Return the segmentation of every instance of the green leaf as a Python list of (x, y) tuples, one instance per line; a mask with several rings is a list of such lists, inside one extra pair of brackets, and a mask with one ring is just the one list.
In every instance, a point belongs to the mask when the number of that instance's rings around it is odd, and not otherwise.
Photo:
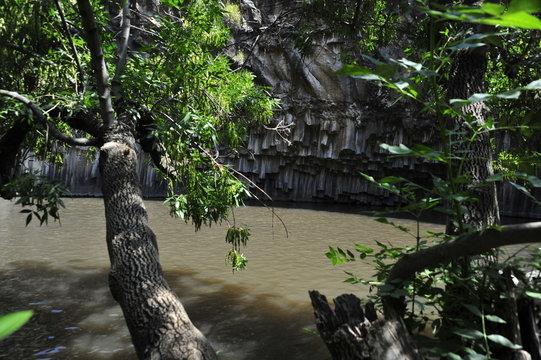
[(486, 315), (485, 317), (487, 320), (492, 322), (505, 324), (506, 322), (505, 320), (495, 315)]
[(483, 24), (524, 29), (541, 30), (541, 20), (535, 16), (524, 12), (516, 12), (512, 13), (508, 13), (498, 17), (492, 18), (480, 19), (474, 22)]
[(450, 352), (443, 355), (449, 359), (452, 360), (462, 360), (462, 357), (454, 353)]
[(371, 248), (358, 244), (355, 244), (356, 250), (357, 252), (362, 253), (369, 254), (367, 253), (371, 253), (375, 250), (372, 248)]
[(302, 331), (304, 331), (309, 334), (319, 336), (319, 333), (312, 329), (306, 327), (302, 329), (304, 330)]
[(479, 339), (483, 337), (483, 333), (477, 330), (473, 329), (459, 329), (452, 332), (459, 336), (468, 339), (473, 339), (471, 340)]
[(470, 101), (469, 100), (461, 99), (450, 99), (449, 102), (451, 105), (460, 107), (461, 106), (469, 105), (470, 103)]
[(376, 74), (371, 70), (365, 67), (356, 65), (345, 65), (342, 69), (336, 72), (337, 75), (350, 76), (355, 78), (359, 78), (367, 80), (378, 80), (383, 78)]
[(469, 48), (476, 48), (486, 46), (486, 44), (484, 43), (460, 43), (460, 44), (453, 46), (449, 47), (450, 50), (457, 50)]
[(541, 293), (534, 292), (528, 291), (526, 291), (525, 294), (530, 297), (537, 299), (540, 299), (541, 301)]
[(411, 61), (405, 58), (403, 58), (399, 60), (394, 60), (393, 58), (393, 61), (407, 68), (412, 68), (418, 71), (420, 71), (422, 68), (422, 64)]
[(466, 360), (486, 360), (487, 358), (487, 356), (486, 355), (475, 353), (471, 353), (473, 354), (468, 354), (465, 359)]
[(520, 12), (535, 13), (541, 11), (541, 0), (512, 0), (507, 10), (508, 12), (509, 13)]
[(33, 311), (29, 310), (23, 310), (25, 311), (20, 311), (8, 314), (0, 317), (0, 341), (6, 337), (14, 332), (24, 325), (33, 315)]
[(505, 10), (505, 7), (502, 5), (491, 3), (484, 3), (480, 8), (480, 10), (486, 13), (491, 15), (498, 16), (502, 14)]
[(397, 146), (390, 145), (386, 144), (380, 144), (380, 147), (386, 150), (387, 150), (393, 154), (402, 155), (407, 155), (412, 153), (412, 150), (406, 146), (402, 144), (400, 144)]
[(387, 176), (389, 177), (385, 177), (379, 180), (380, 183), (400, 183), (406, 181), (408, 181), (407, 180), (401, 177), (391, 176)]
[(533, 186), (537, 188), (541, 187), (541, 179), (538, 178), (538, 177), (531, 175), (526, 177), (527, 181)]
[(396, 73), (396, 69), (395, 66), (383, 63), (383, 64), (376, 65), (376, 68), (375, 73), (381, 76), (388, 78), (392, 77)]
[(508, 339), (501, 335), (497, 334), (492, 334), (487, 336), (488, 339), (502, 346), (513, 349), (522, 349), (522, 346), (515, 344), (514, 344)]
[(541, 78), (530, 83), (524, 87), (523, 88), (523, 89), (532, 90), (540, 90), (541, 88)]
[(408, 82), (404, 81), (400, 81), (392, 84), (395, 85), (398, 89), (402, 90), (409, 86), (410, 84)]
[(488, 100), (492, 98), (492, 96), (491, 94), (483, 93), (475, 93), (468, 98), (468, 100), (470, 103), (474, 103)]
[(502, 93), (496, 95), (497, 98), (508, 99), (517, 99), (520, 97), (521, 93), (521, 91), (514, 89), (516, 90), (512, 90)]

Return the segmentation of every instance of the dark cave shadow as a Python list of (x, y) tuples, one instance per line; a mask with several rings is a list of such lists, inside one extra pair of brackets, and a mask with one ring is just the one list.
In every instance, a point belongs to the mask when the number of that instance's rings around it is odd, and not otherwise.
[[(0, 359), (20, 360), (27, 359), (43, 360), (64, 359), (93, 360), (97, 359), (120, 360), (135, 359), (134, 353), (121, 311), (110, 295), (107, 283), (107, 269), (83, 267), (72, 261), (70, 268), (60, 268), (50, 262), (17, 261), (0, 268), (0, 314), (25, 309), (34, 310), (35, 314), (29, 323), (11, 336), (0, 342)], [(166, 269), (165, 273), (170, 284), (180, 297), (193, 322), (209, 337), (221, 359), (228, 360), (258, 359), (263, 360), (324, 360), (329, 358), (326, 348), (318, 337), (303, 330), (306, 326), (313, 329), (314, 320), (310, 309), (298, 304), (283, 302), (273, 294), (252, 294), (247, 286), (226, 284), (216, 280), (202, 280), (195, 271), (173, 270)]]

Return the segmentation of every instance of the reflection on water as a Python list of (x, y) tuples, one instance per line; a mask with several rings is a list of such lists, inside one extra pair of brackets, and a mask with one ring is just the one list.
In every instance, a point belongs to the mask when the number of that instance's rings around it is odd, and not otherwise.
[[(106, 269), (78, 270), (59, 269), (47, 262), (15, 262), (6, 267), (0, 276), (2, 312), (24, 308), (34, 310), (36, 314), (30, 323), (0, 344), (0, 358), (13, 359), (133, 359), (134, 355), (128, 331), (125, 326), (121, 311), (109, 294), (106, 282), (107, 276)], [(182, 299), (187, 310), (197, 326), (210, 338), (221, 359), (327, 359), (326, 352), (318, 338), (303, 331), (303, 327), (310, 327), (313, 321), (310, 313), (297, 304), (290, 304), (286, 307), (279, 307), (265, 295), (255, 295), (249, 300), (243, 295), (251, 290), (240, 285), (225, 284), (215, 281), (195, 281), (190, 272), (168, 271), (168, 281), (181, 294), (191, 294)]]
[[(348, 291), (363, 297), (367, 289), (343, 283), (344, 271), (351, 271), (362, 276), (370, 276), (374, 270), (360, 262), (333, 268), (323, 255), (329, 245), (347, 248), (355, 242), (370, 246), (377, 239), (398, 246), (412, 243), (412, 238), (370, 218), (352, 214), (296, 209), (278, 209), (277, 213), (286, 223), (290, 236), (286, 238), (280, 224), (266, 208), (250, 207), (237, 210), (235, 216), (236, 224), (248, 224), (253, 235), (245, 252), (249, 259), (247, 271), (232, 274), (224, 261), (228, 246), (224, 240), (227, 223), (194, 233), (192, 226), (170, 218), (167, 209), (158, 202), (147, 202), (151, 225), (157, 233), (162, 264), (169, 282), (182, 299), (192, 320), (210, 339), (222, 359), (246, 359), (321, 360), (329, 358), (319, 337), (307, 333), (303, 328), (313, 328), (313, 318), (307, 291), (316, 288), (331, 298)], [(37, 313), (30, 323), (0, 344), (0, 359), (134, 359), (134, 353), (121, 311), (109, 294), (107, 283), (108, 258), (105, 243), (103, 206), (100, 199), (66, 200), (67, 210), (62, 213), (62, 226), (54, 224), (41, 228), (35, 224), (24, 228), (24, 218), (10, 202), (0, 200), (0, 313), (32, 308)], [(400, 224), (413, 227), (411, 222), (401, 219)], [(432, 231), (439, 226), (430, 225)]]

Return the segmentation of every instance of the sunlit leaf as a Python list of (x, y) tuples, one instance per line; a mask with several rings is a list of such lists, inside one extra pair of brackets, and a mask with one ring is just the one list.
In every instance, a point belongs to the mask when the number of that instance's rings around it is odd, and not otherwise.
[(541, 78), (530, 83), (524, 87), (524, 89), (533, 90), (537, 90), (541, 89)]
[(525, 294), (530, 297), (541, 300), (541, 293), (534, 292), (528, 291), (526, 291)]
[(393, 154), (404, 155), (413, 153), (412, 152), (412, 150), (403, 144), (399, 144), (398, 146), (395, 146), (387, 144), (380, 144), (380, 147), (388, 151)]
[(460, 106), (469, 105), (471, 102), (469, 100), (461, 99), (450, 99), (449, 102), (451, 105), (456, 106)]
[(393, 83), (398, 89), (402, 90), (409, 86), (409, 83), (405, 81), (398, 81), (400, 82)]
[(0, 317), (0, 340), (1, 340), (16, 331), (24, 325), (33, 315), (33, 311), (27, 310), (23, 310), (25, 311), (20, 311), (8, 314)]
[(337, 75), (352, 76), (357, 76), (364, 75), (373, 74), (375, 73), (371, 70), (365, 67), (356, 65), (344, 65), (344, 67), (340, 70), (336, 72)]
[(541, 0), (512, 0), (507, 10), (509, 13), (520, 12), (535, 13), (541, 11)]
[(469, 97), (468, 100), (470, 103), (474, 103), (488, 100), (493, 97), (492, 96), (491, 94), (483, 93), (476, 93)]
[(497, 323), (501, 323), (503, 324), (508, 323), (505, 320), (495, 315), (486, 315), (485, 318), (489, 321)]
[(480, 8), (480, 10), (488, 14), (497, 16), (502, 14), (505, 10), (505, 7), (502, 5), (491, 3), (487, 3), (485, 2)]
[(522, 346), (515, 344), (514, 344), (508, 339), (501, 335), (497, 334), (491, 334), (487, 336), (488, 339), (502, 346), (513, 349), (520, 349), (523, 347)]
[(517, 90), (513, 90), (509, 91), (495, 95), (496, 97), (504, 99), (518, 99), (520, 96), (521, 95), (521, 91)]
[(403, 58), (399, 60), (392, 60), (395, 62), (402, 65), (407, 68), (412, 68), (418, 71), (422, 69), (422, 64), (414, 62), (405, 58)]
[(541, 30), (541, 20), (535, 16), (524, 12), (517, 12), (513, 13), (505, 14), (501, 16), (493, 18), (480, 19), (475, 22), (483, 24), (492, 25), (496, 25), (504, 27), (508, 27), (526, 29), (537, 30)]

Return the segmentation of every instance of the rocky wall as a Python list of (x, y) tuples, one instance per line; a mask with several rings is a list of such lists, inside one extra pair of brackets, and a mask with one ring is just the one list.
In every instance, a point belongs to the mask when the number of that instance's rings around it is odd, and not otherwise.
[[(269, 0), (237, 0), (242, 16), (242, 23), (231, 23), (234, 36), (227, 54), (236, 62), (235, 66), (248, 68), (256, 74), (258, 83), (270, 87), (273, 95), (281, 101), (272, 125), (251, 129), (246, 148), (237, 156), (226, 159), (254, 182), (253, 190), (265, 199), (263, 192), (276, 200), (311, 202), (337, 202), (359, 204), (365, 206), (392, 206), (397, 200), (362, 178), (361, 171), (376, 177), (392, 175), (406, 177), (421, 183), (431, 183), (431, 175), (443, 173), (434, 164), (408, 158), (392, 158), (378, 145), (382, 143), (397, 144), (423, 144), (438, 147), (439, 136), (433, 120), (427, 117), (414, 104), (401, 102), (397, 104), (393, 93), (360, 80), (334, 74), (342, 67), (342, 56), (344, 49), (351, 50), (350, 43), (330, 31), (323, 22), (314, 21), (314, 26), (320, 35), (312, 40), (310, 53), (302, 53), (296, 46), (299, 21), (305, 14), (297, 1)], [(60, 169), (29, 163), (68, 185), (77, 196), (97, 196), (101, 194), (96, 161), (88, 161), (81, 152), (75, 151), (65, 157), (66, 166)], [(508, 185), (499, 190), (502, 213), (506, 215), (541, 217), (541, 210)], [(163, 196), (166, 189), (147, 161), (141, 161), (139, 171), (146, 196)], [(379, 50), (386, 55), (401, 56), (391, 47)]]
[(391, 205), (395, 200), (387, 197), (382, 191), (363, 179), (360, 172), (381, 176), (390, 174), (406, 176), (422, 181), (430, 178), (429, 174), (434, 171), (433, 165), (406, 158), (389, 158), (379, 144), (437, 143), (438, 136), (431, 120), (421, 115), (412, 104), (392, 105), (396, 100), (390, 92), (360, 80), (334, 74), (343, 67), (342, 54), (349, 49), (348, 41), (329, 31), (323, 22), (313, 21), (320, 35), (310, 44), (310, 53), (302, 53), (296, 46), (299, 21), (305, 13), (297, 2), (241, 0), (239, 4), (243, 17), (243, 22), (234, 26), (235, 47), (231, 47), (230, 57), (238, 61), (238, 66), (247, 67), (256, 74), (259, 82), (271, 88), (273, 96), (280, 99), (280, 108), (276, 113), (273, 130), (258, 128), (251, 131), (246, 151), (230, 161), (274, 199), (301, 201), (331, 201), (377, 205)]

